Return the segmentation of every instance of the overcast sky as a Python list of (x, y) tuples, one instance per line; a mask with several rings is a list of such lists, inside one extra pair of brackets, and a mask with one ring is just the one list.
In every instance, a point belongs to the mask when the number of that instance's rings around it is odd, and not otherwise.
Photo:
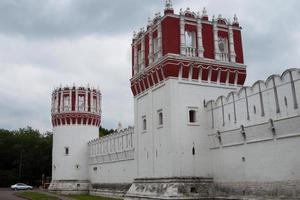
[[(69, 84), (99, 86), (102, 93), (102, 126), (106, 128), (116, 128), (119, 121), (125, 126), (133, 124), (133, 99), (129, 85), (131, 62), (131, 56), (130, 47), (133, 30), (137, 30), (146, 25), (148, 16), (153, 17), (155, 12), (163, 12), (164, 0), (43, 0), (0, 0), (0, 122), (0, 128), (17, 129), (28, 125), (42, 131), (51, 130), (50, 114), (51, 94), (54, 87)], [(176, 14), (182, 8), (190, 7), (195, 12), (200, 11), (206, 6), (210, 18), (214, 15), (222, 14), (223, 17), (230, 18), (236, 13), (243, 28), (243, 38), (245, 62), (248, 66), (248, 73), (246, 84), (251, 85), (256, 79), (265, 79), (273, 73), (281, 74), (286, 68), (299, 67), (300, 49), (300, 1), (295, 0), (174, 0), (173, 2)]]

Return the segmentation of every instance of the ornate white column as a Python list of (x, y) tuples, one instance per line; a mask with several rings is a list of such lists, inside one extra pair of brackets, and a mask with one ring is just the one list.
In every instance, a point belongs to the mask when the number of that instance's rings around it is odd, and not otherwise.
[(202, 25), (200, 15), (198, 15), (197, 20), (197, 35), (198, 51), (198, 57), (203, 57), (204, 50), (203, 46), (202, 35)]
[(234, 47), (233, 32), (232, 27), (233, 26), (229, 25), (229, 49), (230, 53), (229, 51), (230, 57), (230, 62), (236, 62), (236, 55)]
[(63, 91), (61, 91), (60, 94), (60, 111), (63, 111)]
[(182, 10), (180, 12), (180, 54), (182, 55), (186, 55), (186, 51), (185, 47), (186, 49), (185, 34), (185, 27), (184, 14)]
[(91, 91), (90, 94), (91, 98), (90, 98), (91, 112), (95, 112), (94, 105), (94, 98), (93, 91)]
[(101, 95), (97, 95), (97, 112), (101, 114), (101, 107), (100, 103), (101, 99)]
[(76, 87), (75, 94), (75, 111), (78, 111), (78, 90)]
[(137, 56), (137, 44), (136, 43), (132, 44), (134, 45), (134, 67), (133, 65), (134, 70), (134, 74), (136, 74), (138, 71), (137, 67), (138, 69), (137, 59), (138, 61)]
[(72, 107), (72, 90), (70, 90), (69, 95), (69, 104), (68, 111), (71, 111)]
[(158, 32), (157, 38), (158, 36), (158, 58), (162, 57), (162, 34), (161, 25), (161, 21), (157, 22), (160, 24), (158, 24), (158, 28), (157, 32), (158, 30), (157, 34)]
[(153, 36), (152, 29), (150, 29), (149, 34), (149, 56), (148, 54), (149, 65), (151, 65), (153, 60)]
[(149, 48), (148, 61), (149, 65), (151, 65), (153, 61), (153, 37), (152, 21), (149, 16), (148, 20), (149, 34)]
[(215, 60), (220, 60), (220, 54), (218, 42), (218, 33), (217, 20), (215, 19), (213, 19), (213, 24), (214, 40), (214, 50)]
[(88, 92), (86, 89), (85, 94), (85, 100), (84, 111), (88, 111)]

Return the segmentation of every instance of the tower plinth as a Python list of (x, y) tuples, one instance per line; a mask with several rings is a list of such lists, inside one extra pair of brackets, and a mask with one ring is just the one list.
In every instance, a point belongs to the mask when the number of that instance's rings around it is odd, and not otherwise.
[(91, 140), (99, 137), (99, 128), (101, 120), (101, 95), (100, 91), (87, 87), (61, 87), (54, 90), (52, 94), (52, 107), (51, 111), (53, 130), (53, 136), (52, 181), (49, 188), (50, 190), (65, 194), (84, 193), (88, 191), (89, 182), (88, 175), (87, 153), (88, 149), (87, 143)]

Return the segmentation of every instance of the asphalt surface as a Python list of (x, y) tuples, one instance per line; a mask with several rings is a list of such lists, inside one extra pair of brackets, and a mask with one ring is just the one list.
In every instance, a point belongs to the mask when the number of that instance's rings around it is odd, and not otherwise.
[(15, 191), (10, 190), (10, 188), (0, 188), (0, 200), (25, 200), (22, 198), (18, 197), (13, 194), (17, 192)]

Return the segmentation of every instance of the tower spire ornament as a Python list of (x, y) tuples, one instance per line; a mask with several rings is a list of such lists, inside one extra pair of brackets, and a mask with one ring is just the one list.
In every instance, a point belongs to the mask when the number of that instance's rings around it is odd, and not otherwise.
[(170, 0), (165, 0), (165, 9), (173, 9), (172, 5), (172, 1)]
[(172, 5), (172, 1), (170, 0), (165, 0), (165, 5), (164, 14), (174, 14), (173, 6)]
[(239, 22), (238, 23), (238, 18), (236, 14), (235, 13), (233, 19), (235, 20), (232, 22), (238, 24)]

